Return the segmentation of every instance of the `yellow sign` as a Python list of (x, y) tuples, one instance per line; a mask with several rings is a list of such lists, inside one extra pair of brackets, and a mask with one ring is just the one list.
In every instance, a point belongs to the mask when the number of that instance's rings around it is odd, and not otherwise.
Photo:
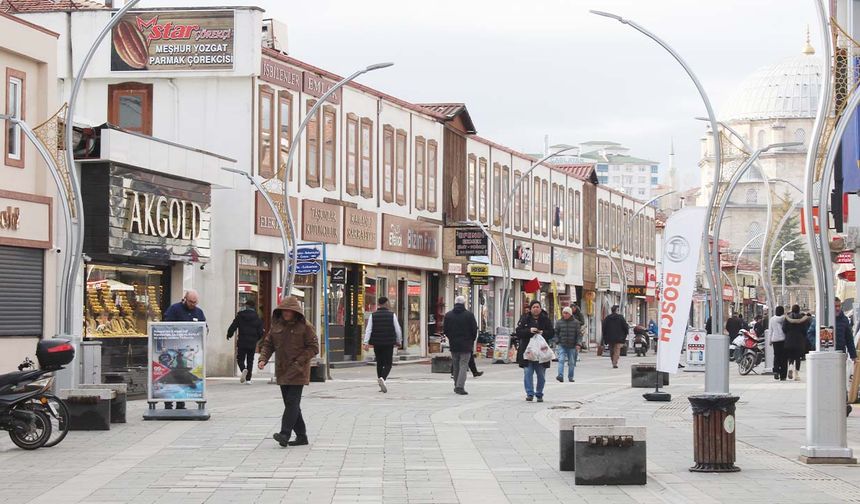
[(489, 276), (489, 265), (470, 264), (468, 267), (468, 271), (469, 275), (474, 277), (477, 276), (482, 276), (484, 277)]

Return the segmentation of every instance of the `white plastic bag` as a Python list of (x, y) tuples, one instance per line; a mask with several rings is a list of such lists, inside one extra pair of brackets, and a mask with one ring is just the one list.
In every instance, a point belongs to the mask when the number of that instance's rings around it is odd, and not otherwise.
[(549, 346), (541, 334), (535, 334), (531, 339), (524, 353), (524, 359), (530, 361), (536, 361), (540, 363), (545, 363), (550, 362), (555, 358), (555, 354)]

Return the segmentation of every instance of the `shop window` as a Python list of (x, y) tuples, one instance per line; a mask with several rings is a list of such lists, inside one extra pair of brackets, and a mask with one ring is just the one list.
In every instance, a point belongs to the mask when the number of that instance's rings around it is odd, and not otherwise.
[[(510, 168), (507, 166), (502, 166), (502, 173), (501, 196), (500, 206), (504, 211), (504, 207), (508, 204), (508, 197), (510, 190)], [(507, 215), (503, 215), (503, 219), (507, 219), (507, 228), (505, 229), (510, 229), (510, 218), (509, 214)]]
[(541, 182), (541, 209), (542, 235), (545, 237), (549, 235), (549, 195), (549, 183), (546, 179)]
[[(307, 122), (306, 141), (306, 182), (309, 187), (320, 187), (320, 174), (319, 147), (320, 129), (319, 114), (317, 113)], [(313, 100), (308, 100), (306, 107), (308, 113), (316, 102)]]
[(152, 84), (132, 83), (113, 84), (108, 86), (108, 122), (126, 130), (152, 136), (153, 90)]
[(354, 196), (358, 194), (358, 151), (359, 147), (358, 143), (359, 127), (358, 117), (354, 114), (347, 114), (346, 135), (347, 140), (346, 151), (346, 173), (345, 178), (347, 194)]
[[(26, 75), (22, 72), (7, 67), (6, 72), (6, 114), (22, 120), (25, 118), (26, 90)], [(23, 134), (19, 126), (13, 125), (11, 121), (6, 121), (4, 160), (7, 166), (24, 168), (24, 149)]]
[(162, 321), (162, 309), (170, 302), (165, 297), (165, 279), (163, 270), (153, 268), (104, 265), (88, 265), (86, 269), (85, 328), (85, 336), (99, 338), (127, 338), (132, 337), (147, 338), (147, 323)]
[(427, 207), (430, 212), (435, 212), (437, 209), (437, 184), (438, 162), (437, 152), (438, 146), (435, 140), (428, 140), (427, 159)]
[(393, 202), (393, 184), (394, 150), (394, 129), (389, 125), (384, 125), (383, 130), (383, 200), (389, 203)]
[(1, 246), (0, 251), (0, 301), (0, 336), (43, 336), (44, 279), (44, 263), (45, 251), (40, 249)]
[(425, 138), (418, 136), (415, 140), (415, 174), (414, 179), (415, 201), (415, 208), (418, 210), (425, 210), (426, 189), (425, 185), (426, 181), (425, 175), (426, 145)]
[(274, 102), (274, 91), (269, 86), (261, 86), (259, 90), (259, 168), (258, 172), (260, 176), (266, 179), (271, 179), (274, 175), (274, 171), (273, 164), (275, 159), (274, 150), (274, 121), (275, 117)]
[(336, 111), (334, 107), (324, 105), (323, 110), (323, 188), (329, 190), (335, 190), (336, 186), (336, 175), (335, 171), (336, 157)]
[(519, 196), (521, 200), (522, 214), (522, 231), (526, 233), (530, 232), (530, 214), (531, 204), (530, 197), (531, 179), (529, 175), (526, 175), (520, 187)]
[(362, 196), (366, 198), (372, 198), (374, 193), (373, 188), (373, 129), (373, 122), (368, 118), (362, 118), (360, 122), (361, 133), (360, 137), (361, 141), (360, 153), (361, 191)]
[(405, 130), (397, 130), (396, 135), (396, 201), (398, 205), (405, 206), (407, 203), (406, 189), (407, 183), (407, 151), (408, 147), (407, 140), (407, 134)]
[[(278, 160), (277, 179), (284, 180), (284, 170), (288, 168), (285, 166), (288, 156), (293, 134), (292, 121), (292, 94), (287, 91), (280, 91), (278, 97), (278, 145), (277, 149), (278, 153)], [(293, 171), (292, 166), (289, 169), (289, 179), (293, 181)]]
[[(514, 215), (514, 230), (519, 231), (521, 230), (522, 215), (521, 214), (521, 195), (517, 194), (514, 198), (514, 207), (513, 211)], [(519, 170), (514, 170), (514, 179), (518, 181), (521, 177), (521, 174)]]
[(470, 154), (468, 160), (468, 185), (467, 189), (468, 209), (468, 216), (470, 220), (475, 220), (477, 217), (476, 207), (477, 175), (477, 159), (474, 155)]
[(534, 207), (533, 214), (534, 221), (533, 224), (534, 234), (537, 235), (541, 233), (541, 192), (540, 179), (535, 176), (533, 187), (533, 203)]
[[(501, 167), (499, 163), (493, 163), (493, 177), (492, 200), (493, 223), (496, 225), (500, 225), (501, 221), (501, 211), (500, 209), (502, 196), (501, 195)], [(484, 220), (483, 213), (482, 215), (482, 220)]]

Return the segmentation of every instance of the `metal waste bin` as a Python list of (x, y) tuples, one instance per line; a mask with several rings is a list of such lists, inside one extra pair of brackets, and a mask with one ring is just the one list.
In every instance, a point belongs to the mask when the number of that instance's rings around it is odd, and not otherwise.
[(688, 397), (693, 409), (694, 453), (694, 460), (696, 465), (690, 468), (690, 472), (736, 472), (741, 470), (734, 465), (736, 459), (735, 418), (735, 404), (740, 398), (736, 396), (724, 395), (700, 395)]

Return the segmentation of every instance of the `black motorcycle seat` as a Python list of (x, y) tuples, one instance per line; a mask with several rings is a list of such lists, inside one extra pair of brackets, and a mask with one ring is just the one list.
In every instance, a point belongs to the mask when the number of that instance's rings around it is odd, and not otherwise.
[(33, 374), (33, 371), (17, 371), (0, 375), (0, 387), (8, 385), (17, 383), (25, 380), (28, 376)]

